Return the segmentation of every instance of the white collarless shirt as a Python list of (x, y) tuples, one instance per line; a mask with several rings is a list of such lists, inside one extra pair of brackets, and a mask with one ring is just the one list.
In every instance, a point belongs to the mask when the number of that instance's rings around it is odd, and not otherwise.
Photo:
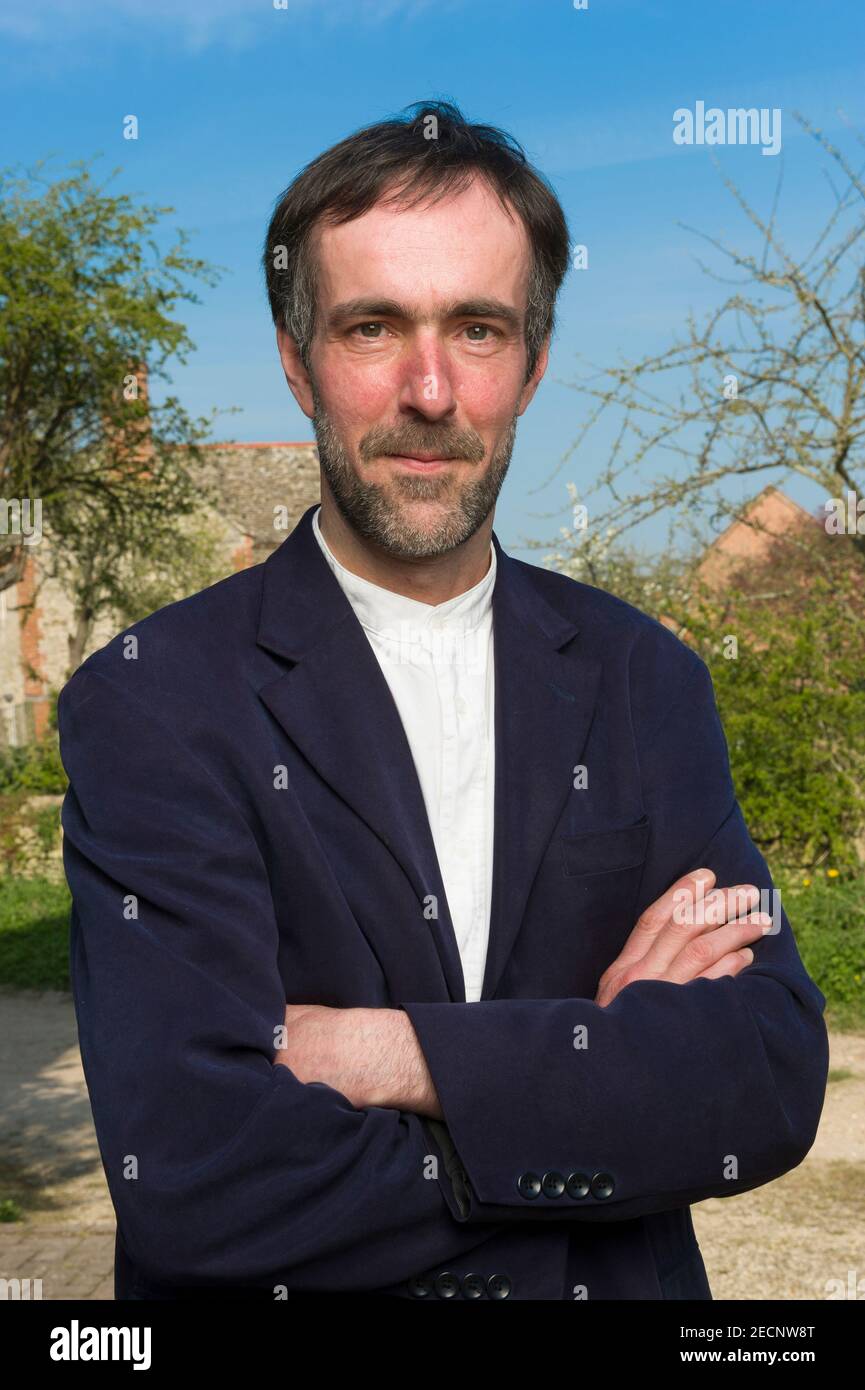
[(443, 603), (433, 606), (380, 587), (346, 569), (330, 551), (319, 528), (319, 507), (313, 515), (312, 526), (318, 544), (364, 630), (387, 681), (405, 729), (420, 784), (461, 959), (467, 1001), (477, 1001), (481, 995), (488, 946), (493, 865), (495, 760), (492, 595), (496, 574), (496, 552), (491, 542), (489, 570), (473, 588)]

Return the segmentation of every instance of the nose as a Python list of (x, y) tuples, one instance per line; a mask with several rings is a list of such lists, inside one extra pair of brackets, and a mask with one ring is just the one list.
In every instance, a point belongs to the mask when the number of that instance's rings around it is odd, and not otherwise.
[(456, 399), (447, 355), (436, 339), (429, 339), (415, 344), (407, 354), (402, 366), (402, 379), (399, 394), (399, 406), (402, 411), (416, 412), (431, 421), (443, 420), (453, 413), (456, 407)]

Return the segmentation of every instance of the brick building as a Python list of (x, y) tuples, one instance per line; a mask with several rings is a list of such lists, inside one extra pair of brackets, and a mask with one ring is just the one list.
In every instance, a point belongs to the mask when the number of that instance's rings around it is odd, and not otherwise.
[[(202, 513), (216, 530), (226, 575), (262, 561), (288, 536), (302, 514), (320, 495), (317, 450), (313, 442), (279, 442), (205, 445), (200, 474), (218, 496), (218, 505)], [(52, 691), (65, 684), (68, 661), (68, 638), (73, 626), (73, 604), (67, 593), (45, 570), (44, 557), (50, 542), (45, 537), (29, 551), (22, 579), (0, 594), (0, 747), (20, 745), (41, 734), (46, 727)], [(97, 622), (85, 654), (102, 647), (119, 629), (107, 621)]]
[(757, 567), (778, 556), (777, 546), (779, 542), (810, 544), (826, 542), (825, 530), (820, 520), (804, 509), (773, 485), (768, 485), (746, 505), (739, 516), (724, 529), (707, 548), (698, 567), (700, 578), (714, 591), (721, 592), (728, 580), (749, 567)]

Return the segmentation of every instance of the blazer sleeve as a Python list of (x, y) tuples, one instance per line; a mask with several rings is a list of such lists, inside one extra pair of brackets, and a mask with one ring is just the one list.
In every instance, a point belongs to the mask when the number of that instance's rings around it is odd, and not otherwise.
[(386, 1286), (477, 1246), (478, 1235), (456, 1227), (429, 1160), (438, 1156), (416, 1115), (386, 1108), (356, 1109), (341, 1093), (323, 1083), (302, 1084), (284, 1065), (274, 1065), (276, 1030), (284, 1021), (285, 988), (277, 966), (278, 930), (266, 867), (250, 825), (201, 760), (121, 684), (84, 665), (64, 688), (57, 703), (62, 757), (70, 782), (62, 811), (65, 868), (72, 895), (71, 972), (83, 1063), (106, 1177), (128, 1253), (148, 1278), (184, 1285), (286, 1285), (294, 1291), (362, 1291)]
[[(753, 945), (754, 962), (735, 978), (698, 979), (686, 984), (642, 980), (625, 987), (606, 1009), (585, 998), (401, 1004), (412, 1020), (439, 1097), (445, 1123), (426, 1122), (443, 1159), (442, 1187), (455, 1219), (468, 1223), (491, 1220), (623, 1220), (742, 1192), (768, 1182), (800, 1163), (813, 1143), (825, 1094), (829, 1057), (823, 996), (804, 969), (786, 913), (781, 910), (780, 927)], [(770, 872), (749, 835), (733, 791), (726, 747), (708, 669), (692, 652), (668, 652), (667, 683), (679, 691), (655, 728), (635, 716), (645, 807), (653, 829), (640, 891), (640, 912), (692, 868), (711, 867), (721, 888), (747, 882), (772, 890)], [(575, 1026), (585, 1024), (587, 1047), (574, 1050)]]

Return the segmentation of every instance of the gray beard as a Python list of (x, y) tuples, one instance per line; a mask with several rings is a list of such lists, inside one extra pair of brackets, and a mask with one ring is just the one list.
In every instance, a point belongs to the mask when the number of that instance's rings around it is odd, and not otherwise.
[[(396, 471), (386, 487), (359, 478), (313, 386), (314, 428), (322, 470), (342, 516), (356, 533), (394, 557), (423, 560), (447, 553), (470, 538), (492, 512), (506, 475), (513, 450), (518, 416), (514, 416), (484, 472), (479, 477), (459, 486), (455, 473), (427, 476)], [(415, 449), (431, 450), (441, 448), (444, 457), (453, 456), (480, 464), (484, 453), (483, 443), (473, 431), (456, 431), (453, 426), (421, 425), (409, 422), (397, 429), (373, 428), (360, 442), (360, 458)], [(446, 514), (433, 526), (421, 529), (413, 525), (400, 506), (400, 500), (451, 502)]]

